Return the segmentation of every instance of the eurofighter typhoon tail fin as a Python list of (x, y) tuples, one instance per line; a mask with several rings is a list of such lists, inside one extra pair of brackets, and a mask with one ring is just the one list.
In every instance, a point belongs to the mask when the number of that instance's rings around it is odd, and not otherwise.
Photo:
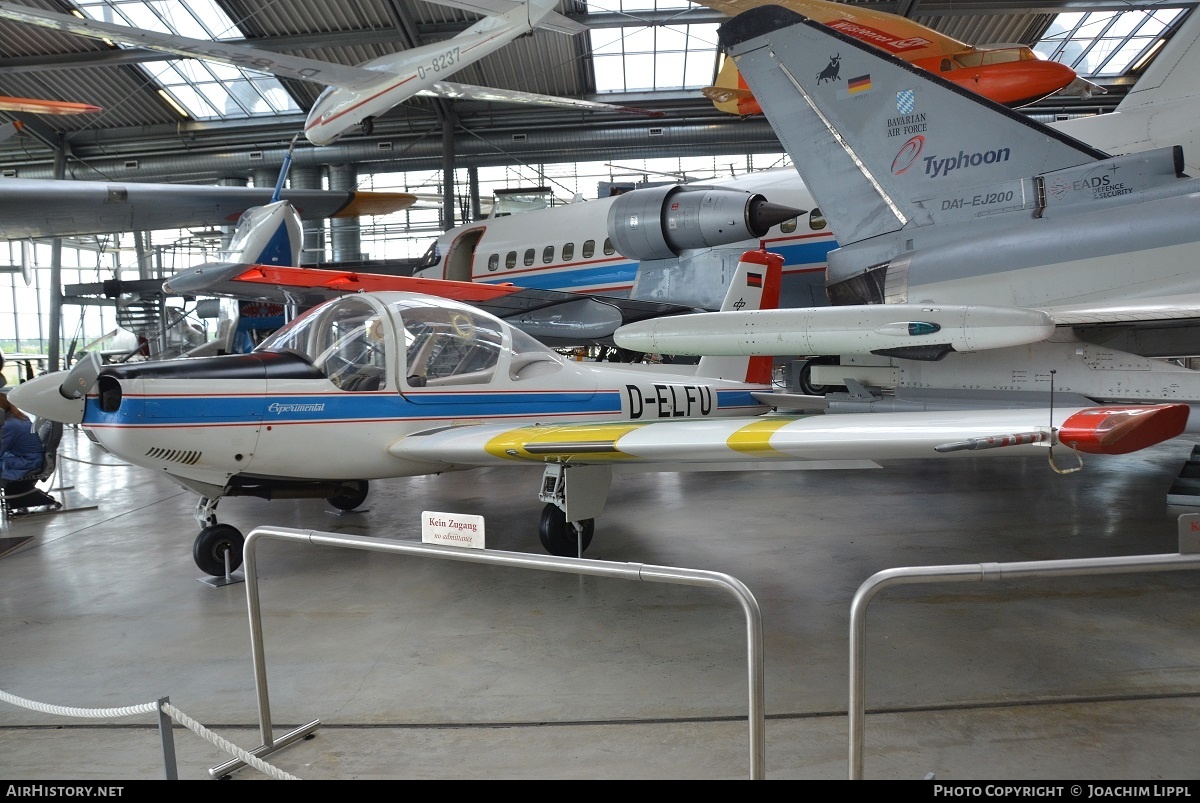
[(1035, 175), (1105, 159), (1108, 155), (841, 33), (778, 6), (763, 6), (744, 13), (720, 27), (721, 42), (729, 52), (843, 246), (882, 234), (946, 219), (942, 213), (975, 204), (974, 214), (1037, 208)]

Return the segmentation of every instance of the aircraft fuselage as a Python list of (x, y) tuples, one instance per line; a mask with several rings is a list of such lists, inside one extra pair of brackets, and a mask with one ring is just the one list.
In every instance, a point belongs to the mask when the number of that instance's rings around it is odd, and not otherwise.
[(45, 411), (44, 401), (78, 406), (74, 419), (102, 446), (136, 464), (164, 472), (196, 491), (225, 487), (234, 476), (296, 480), (359, 480), (435, 473), (456, 467), (402, 459), (389, 454), (388, 447), (408, 435), (449, 426), (482, 423), (560, 423), (576, 421), (646, 421), (756, 414), (767, 409), (750, 394), (769, 386), (568, 360), (500, 321), (464, 305), (409, 294), (390, 293), (340, 298), (301, 318), (251, 354), (105, 367), (87, 399), (69, 403), (58, 393), (63, 374), (51, 374), (23, 384), (19, 395), (30, 409)]
[[(641, 269), (661, 260), (643, 260), (621, 254), (613, 244), (608, 225), (610, 208), (622, 195), (477, 221), (448, 231), (436, 242), (426, 265), (413, 274), (418, 277), (494, 284), (511, 283), (532, 289), (549, 289), (623, 297), (631, 295)], [(719, 251), (727, 256), (724, 275), (695, 276), (699, 280), (716, 282), (702, 307), (718, 305), (742, 252), (763, 248), (784, 258), (780, 306), (825, 305), (824, 280), (827, 253), (838, 244), (803, 182), (790, 167), (710, 182), (703, 185), (761, 194), (774, 203), (806, 210), (803, 215), (770, 227), (765, 236), (683, 253), (682, 258)], [(648, 300), (667, 300), (656, 293), (648, 292), (633, 295)], [(697, 299), (670, 298), (673, 303), (694, 303)], [(658, 218), (644, 222), (648, 226), (663, 225)]]

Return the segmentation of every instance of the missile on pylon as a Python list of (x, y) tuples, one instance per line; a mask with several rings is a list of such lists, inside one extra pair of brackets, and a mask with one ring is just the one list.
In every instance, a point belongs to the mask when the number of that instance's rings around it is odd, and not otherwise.
[(1044, 341), (1056, 328), (1051, 315), (1038, 310), (987, 306), (884, 304), (690, 314), (642, 321), (620, 327), (613, 337), (619, 347), (647, 353), (681, 355), (734, 356), (766, 356), (863, 354), (867, 353), (911, 359), (938, 360), (951, 351), (968, 352), (1009, 347)]

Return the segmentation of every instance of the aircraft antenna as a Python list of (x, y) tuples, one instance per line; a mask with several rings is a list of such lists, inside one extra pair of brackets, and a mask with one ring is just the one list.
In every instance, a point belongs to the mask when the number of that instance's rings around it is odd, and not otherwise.
[(1051, 442), (1053, 446), (1053, 436), (1055, 431), (1053, 415), (1054, 411), (1054, 401), (1055, 381), (1056, 369), (1050, 369), (1050, 390), (1049, 409), (1050, 421), (1049, 421), (1052, 438)]
[(293, 138), (284, 157), (279, 176), (278, 176), (271, 200), (272, 203), (280, 200), (281, 195), (284, 184), (291, 165), (293, 155), (297, 140), (300, 135), (298, 132)]

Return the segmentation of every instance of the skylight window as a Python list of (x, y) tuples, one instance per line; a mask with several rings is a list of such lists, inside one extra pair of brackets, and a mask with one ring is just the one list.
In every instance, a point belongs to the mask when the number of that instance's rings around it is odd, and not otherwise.
[[(146, 63), (142, 66), (176, 105), (198, 120), (233, 119), (301, 111), (295, 101), (276, 78), (230, 66), (191, 59), (175, 59)], [(82, 0), (76, 4), (90, 18), (141, 29), (173, 34), (195, 39), (234, 41), (244, 38), (233, 21), (211, 0)]]
[(694, 5), (686, 0), (612, 0), (603, 5), (590, 4), (591, 10), (615, 12), (628, 15), (630, 24), (619, 28), (595, 29), (589, 31), (597, 92), (630, 92), (700, 88), (710, 85), (714, 78), (717, 49), (717, 24), (639, 24), (639, 14), (651, 11), (684, 11)]
[(1035, 52), (1045, 58), (1066, 64), (1084, 77), (1113, 77), (1123, 75), (1151, 54), (1158, 40), (1186, 11), (1181, 8), (1168, 9), (1090, 12), (1059, 13), (1045, 35), (1034, 47)]

